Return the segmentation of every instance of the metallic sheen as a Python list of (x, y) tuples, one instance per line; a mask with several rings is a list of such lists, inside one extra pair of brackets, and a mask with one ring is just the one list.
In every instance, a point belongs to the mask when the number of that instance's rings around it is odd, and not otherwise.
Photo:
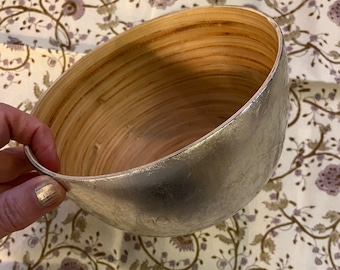
[(236, 113), (222, 124), (205, 136), (171, 155), (148, 164), (129, 170), (111, 174), (85, 177), (63, 175), (49, 171), (38, 162), (29, 147), (25, 147), (27, 156), (37, 170), (52, 177), (61, 183), (68, 191), (68, 195), (83, 208), (105, 222), (123, 230), (136, 234), (158, 236), (170, 236), (188, 234), (213, 225), (222, 220), (231, 216), (243, 207), (258, 194), (271, 176), (279, 159), (283, 145), (288, 117), (288, 83), (287, 60), (283, 38), (278, 26), (272, 19), (268, 18), (278, 36), (278, 51), (274, 67), (260, 88), (251, 99)]
[(55, 187), (52, 183), (42, 183), (42, 184), (36, 187), (35, 190), (35, 194), (39, 202), (43, 207), (47, 207), (50, 206), (55, 203), (58, 198), (58, 194)]

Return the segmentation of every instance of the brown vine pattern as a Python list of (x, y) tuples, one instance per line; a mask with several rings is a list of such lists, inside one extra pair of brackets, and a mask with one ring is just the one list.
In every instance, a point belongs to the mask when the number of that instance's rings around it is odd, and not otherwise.
[[(57, 77), (85, 54), (114, 36), (150, 18), (176, 10), (198, 6), (236, 4), (259, 9), (274, 17), (280, 26), (284, 35), (288, 53), (291, 79), (290, 100), (291, 108), (286, 141), (281, 159), (274, 174), (262, 192), (245, 208), (229, 219), (196, 234), (167, 238), (142, 237), (118, 231), (103, 224), (68, 200), (62, 206), (23, 231), (15, 233), (0, 240), (0, 267), (16, 269), (58, 269), (65, 270), (78, 269), (185, 270), (208, 269), (245, 269), (249, 270), (272, 269), (340, 269), (340, 217), (338, 193), (340, 189), (340, 143), (338, 124), (340, 120), (340, 47), (338, 14), (340, 1), (290, 0), (263, 0), (259, 1), (243, 0), (199, 0), (195, 1), (175, 0), (130, 1), (114, 0), (45, 0), (14, 0), (0, 3), (0, 67), (0, 78), (1, 82), (0, 99), (28, 112), (32, 109), (36, 101)], [(301, 249), (307, 257), (301, 260)]]

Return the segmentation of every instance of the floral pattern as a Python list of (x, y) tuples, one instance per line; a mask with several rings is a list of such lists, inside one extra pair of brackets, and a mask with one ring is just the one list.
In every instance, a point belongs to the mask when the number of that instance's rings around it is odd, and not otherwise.
[(62, 14), (66, 15), (67, 16), (72, 16), (74, 20), (78, 20), (79, 19), (84, 15), (85, 11), (85, 9), (83, 1), (79, 0), (67, 0), (62, 6)]
[(169, 6), (173, 5), (174, 4), (176, 0), (149, 0), (150, 5), (153, 7), (155, 7), (161, 9), (165, 9)]
[(0, 240), (0, 269), (58, 269), (62, 270), (103, 269), (155, 270), (160, 269), (184, 270), (209, 269), (321, 269), (325, 270), (340, 269), (340, 136), (340, 35), (340, 1), (291, 0), (129, 0), (52, 0), (48, 1), (26, 0), (0, 2), (0, 101), (13, 105), (28, 113), (42, 94), (57, 78), (86, 53), (126, 30), (155, 17), (177, 10), (208, 5), (240, 5), (258, 9), (272, 16), (278, 23), (284, 35), (289, 61), (291, 83), (290, 96), (290, 118), (283, 152), (277, 169), (260, 194), (234, 216), (207, 229), (190, 235), (167, 238), (144, 237), (126, 233), (108, 226), (85, 212), (70, 200), (66, 200), (61, 206), (24, 230), (10, 235)]
[(328, 12), (327, 14), (331, 21), (332, 21), (339, 26), (340, 26), (340, 1), (335, 1), (330, 7)]
[[(326, 166), (326, 168), (319, 173), (316, 181), (316, 185), (317, 185), (319, 189), (327, 192), (327, 194), (335, 196), (340, 192), (340, 165), (336, 165), (333, 164)], [(323, 156), (320, 157), (323, 158)]]

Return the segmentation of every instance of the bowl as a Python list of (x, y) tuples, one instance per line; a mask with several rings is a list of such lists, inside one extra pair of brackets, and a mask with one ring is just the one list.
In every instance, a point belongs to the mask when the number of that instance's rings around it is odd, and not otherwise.
[(35, 157), (29, 146), (25, 146), (26, 155), (37, 170), (56, 179), (67, 189), (69, 195), (80, 207), (116, 228), (139, 235), (158, 236), (172, 236), (188, 234), (209, 227), (231, 216), (250, 202), (263, 187), (273, 173), (281, 153), (287, 124), (289, 96), (286, 54), (282, 34), (273, 19), (253, 9), (231, 6), (216, 6), (188, 9), (163, 16), (141, 24), (117, 36), (91, 52), (76, 63), (56, 81), (37, 103), (32, 114), (50, 127), (54, 133), (61, 164), (61, 172), (55, 173), (43, 167)]

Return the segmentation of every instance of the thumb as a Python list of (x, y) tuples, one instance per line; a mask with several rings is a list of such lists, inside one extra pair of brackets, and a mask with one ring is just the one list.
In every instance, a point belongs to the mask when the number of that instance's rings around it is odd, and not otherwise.
[(28, 226), (44, 215), (52, 210), (56, 207), (64, 200), (66, 193), (63, 187), (50, 177), (46, 176), (37, 176), (15, 187), (0, 194), (0, 239), (5, 236), (11, 233), (22, 229)]

